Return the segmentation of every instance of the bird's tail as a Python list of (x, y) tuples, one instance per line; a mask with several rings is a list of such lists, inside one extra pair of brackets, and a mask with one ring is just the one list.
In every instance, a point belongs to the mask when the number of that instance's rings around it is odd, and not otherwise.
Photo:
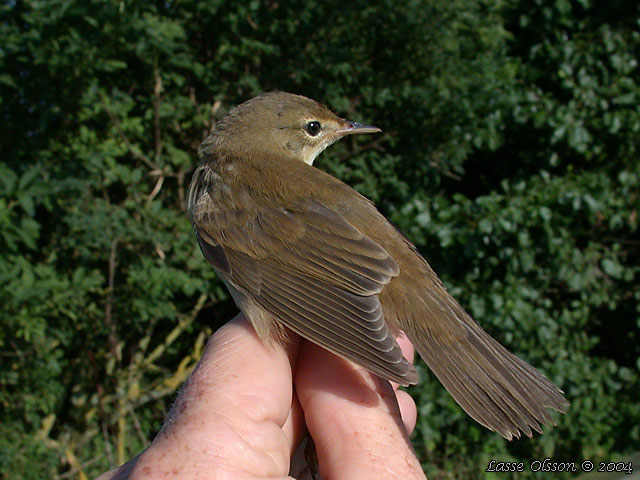
[(461, 407), (475, 420), (509, 440), (520, 437), (521, 432), (530, 437), (534, 431), (541, 432), (541, 424), (556, 424), (547, 409), (553, 409), (564, 413), (569, 405), (561, 390), (536, 369), (510, 352), (482, 329), (442, 287), (443, 291), (435, 295), (431, 292), (421, 293), (422, 315), (433, 317), (410, 323), (406, 332), (423, 359)]

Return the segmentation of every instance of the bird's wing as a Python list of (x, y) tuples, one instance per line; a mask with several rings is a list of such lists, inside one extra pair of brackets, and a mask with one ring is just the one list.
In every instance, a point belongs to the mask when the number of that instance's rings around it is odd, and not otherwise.
[(563, 392), (536, 369), (513, 354), (483, 330), (464, 310), (446, 290), (441, 281), (409, 241), (403, 237), (405, 244), (415, 255), (415, 260), (409, 268), (419, 269), (412, 273), (423, 279), (417, 291), (412, 284), (404, 284), (410, 291), (404, 292), (410, 312), (404, 312), (421, 321), (422, 328), (412, 329), (405, 325), (408, 334), (420, 355), (462, 408), (475, 420), (509, 440), (520, 437), (521, 432), (530, 437), (533, 430), (542, 433), (540, 424), (555, 424), (547, 408), (565, 412), (569, 404), (563, 396)]
[(337, 213), (309, 199), (299, 200), (280, 207), (257, 205), (240, 192), (233, 207), (222, 209), (221, 204), (212, 200), (207, 193), (203, 193), (192, 208), (192, 217), (200, 246), (207, 260), (222, 273), (233, 286), (292, 330), (332, 352), (350, 360), (385, 378), (404, 385), (417, 383), (417, 371), (403, 358), (401, 350), (386, 326), (378, 295), (383, 288), (399, 271), (397, 264), (383, 248), (362, 233)]

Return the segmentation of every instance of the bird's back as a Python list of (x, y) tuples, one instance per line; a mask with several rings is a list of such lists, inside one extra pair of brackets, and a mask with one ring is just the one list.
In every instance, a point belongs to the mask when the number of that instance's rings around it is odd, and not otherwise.
[[(208, 212), (215, 212), (215, 195), (226, 205), (236, 205), (241, 212), (245, 204), (250, 209), (283, 209), (313, 203), (334, 213), (336, 221), (345, 221), (388, 253), (399, 269), (399, 274), (383, 281), (378, 295), (386, 323), (392, 333), (405, 332), (421, 356), (454, 398), (472, 418), (508, 439), (541, 430), (540, 424), (554, 423), (546, 408), (564, 411), (568, 405), (560, 390), (538, 371), (508, 351), (480, 327), (449, 294), (438, 277), (412, 244), (376, 209), (373, 203), (339, 180), (303, 162), (281, 158), (262, 158), (249, 161), (221, 152), (214, 153), (209, 164), (220, 190), (213, 192)], [(390, 376), (374, 367), (378, 374), (399, 381), (398, 377)], [(261, 181), (262, 176), (269, 176), (271, 183)], [(232, 192), (238, 199), (229, 198)]]
[(510, 352), (481, 328), (447, 291), (442, 282), (416, 249), (376, 208), (370, 201), (337, 179), (315, 168), (303, 164), (297, 167), (314, 176), (313, 188), (308, 189), (308, 195), (337, 213), (368, 237), (386, 250), (399, 266), (400, 273), (385, 286), (379, 295), (386, 321), (392, 331), (404, 330), (423, 359), (463, 409), (480, 423), (509, 439), (525, 434), (531, 437), (533, 430), (541, 432), (540, 424), (554, 424), (547, 407), (564, 412), (568, 405), (560, 390), (540, 372)]

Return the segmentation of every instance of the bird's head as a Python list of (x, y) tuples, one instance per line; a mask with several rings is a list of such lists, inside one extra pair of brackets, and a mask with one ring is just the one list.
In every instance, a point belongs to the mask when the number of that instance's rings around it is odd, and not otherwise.
[(228, 151), (245, 155), (254, 155), (285, 156), (311, 164), (323, 150), (341, 138), (349, 134), (374, 133), (382, 131), (377, 127), (358, 123), (340, 118), (324, 106), (306, 97), (284, 92), (269, 92), (248, 100), (230, 111), (218, 124), (210, 136), (203, 144), (203, 151), (207, 152), (210, 148), (220, 148)]

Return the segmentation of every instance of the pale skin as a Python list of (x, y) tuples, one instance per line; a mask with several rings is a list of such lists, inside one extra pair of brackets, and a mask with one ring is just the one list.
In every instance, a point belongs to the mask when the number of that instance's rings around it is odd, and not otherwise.
[[(324, 480), (353, 479), (426, 479), (407, 437), (416, 423), (416, 406), (409, 395), (388, 382), (296, 336), (286, 347), (265, 347), (241, 313), (212, 336), (198, 365), (180, 393), (161, 431), (147, 449), (127, 463), (100, 476), (98, 480), (130, 480), (172, 478), (207, 480), (214, 479), (293, 479), (289, 474), (290, 459), (307, 429), (316, 443), (320, 474)], [(405, 336), (397, 339), (406, 358), (413, 360), (413, 348)]]

